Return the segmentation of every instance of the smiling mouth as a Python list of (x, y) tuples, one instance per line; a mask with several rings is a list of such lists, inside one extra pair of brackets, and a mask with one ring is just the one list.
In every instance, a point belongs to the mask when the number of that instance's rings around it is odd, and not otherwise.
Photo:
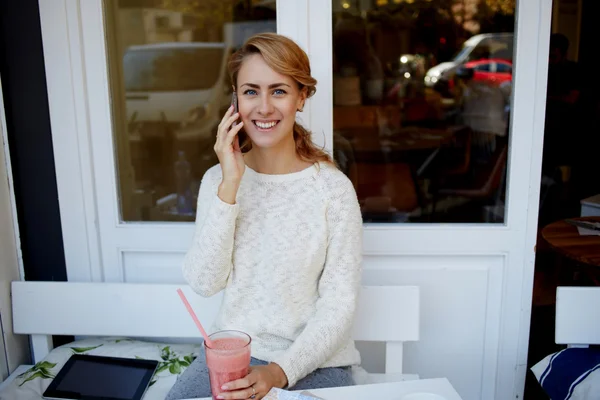
[(260, 130), (266, 131), (272, 129), (279, 123), (278, 119), (277, 121), (261, 121), (253, 120), (254, 125)]

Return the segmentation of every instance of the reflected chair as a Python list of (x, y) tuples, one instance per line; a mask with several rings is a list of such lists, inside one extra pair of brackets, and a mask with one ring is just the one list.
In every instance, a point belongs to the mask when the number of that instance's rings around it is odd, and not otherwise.
[(391, 214), (400, 213), (407, 214), (419, 207), (417, 187), (408, 164), (404, 163), (357, 163), (357, 194), (365, 219), (370, 220), (370, 216), (379, 219), (387, 220), (391, 218)]
[(453, 179), (447, 179), (438, 183), (438, 186), (434, 190), (434, 195), (432, 205), (432, 219), (435, 214), (436, 207), (440, 197), (445, 196), (453, 196), (465, 198), (479, 202), (483, 205), (498, 202), (500, 197), (498, 192), (503, 186), (505, 176), (507, 161), (507, 153), (508, 149), (505, 144), (504, 146), (496, 150), (487, 164), (479, 166), (472, 166), (470, 173)]
[(470, 171), (471, 165), (472, 131), (467, 128), (457, 133), (452, 143), (442, 149), (443, 153), (441, 159), (443, 170), (441, 173), (445, 176), (458, 176), (466, 174)]

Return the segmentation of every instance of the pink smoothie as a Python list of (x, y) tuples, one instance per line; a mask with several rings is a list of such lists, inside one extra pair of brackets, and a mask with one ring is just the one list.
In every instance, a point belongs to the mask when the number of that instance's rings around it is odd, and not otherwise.
[(249, 373), (250, 355), (250, 346), (247, 340), (239, 338), (221, 338), (212, 340), (213, 344), (211, 348), (206, 347), (206, 360), (209, 371), (210, 382), (213, 399), (215, 399), (218, 394), (222, 393), (221, 386), (226, 383), (245, 377)]

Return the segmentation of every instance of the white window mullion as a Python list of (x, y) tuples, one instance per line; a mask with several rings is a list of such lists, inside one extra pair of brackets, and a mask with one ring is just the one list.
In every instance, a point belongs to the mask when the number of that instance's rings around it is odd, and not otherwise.
[(277, 0), (277, 32), (292, 39), (306, 51), (311, 61), (312, 74), (318, 81), (316, 94), (308, 102), (303, 113), (299, 115), (299, 121), (313, 133), (313, 140), (318, 146), (323, 147), (330, 153), (333, 147), (332, 119), (333, 115), (332, 90), (332, 49), (331, 2), (319, 0), (303, 0), (291, 1)]
[(317, 92), (310, 102), (309, 106), (310, 114), (310, 128), (313, 133), (313, 139), (317, 145), (324, 147), (331, 155), (333, 149), (333, 92), (332, 45), (333, 41), (332, 20), (332, 1), (314, 0), (308, 0), (308, 48), (311, 61), (312, 75), (318, 80)]

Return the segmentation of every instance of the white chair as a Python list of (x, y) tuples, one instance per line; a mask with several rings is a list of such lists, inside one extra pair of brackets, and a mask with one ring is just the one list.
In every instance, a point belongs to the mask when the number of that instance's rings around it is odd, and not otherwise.
[(533, 374), (549, 398), (568, 398), (574, 400), (597, 400), (600, 392), (600, 353), (595, 349), (587, 349), (592, 344), (600, 344), (600, 287), (558, 287), (556, 300), (555, 339), (556, 344), (568, 345), (568, 348), (549, 354), (530, 368)]
[(593, 344), (600, 344), (600, 287), (558, 287), (556, 298), (555, 339), (556, 344), (568, 345), (568, 347), (588, 347)]
[[(201, 321), (207, 327), (211, 326), (216, 317), (222, 298), (221, 294), (208, 298), (199, 297), (188, 286), (167, 284), (95, 283), (50, 282), (12, 282), (14, 333), (31, 335), (34, 362), (39, 362), (53, 349), (52, 335), (101, 336), (122, 336), (140, 338), (185, 340), (198, 342), (200, 335), (175, 290), (181, 287)], [(369, 374), (359, 369), (354, 371), (359, 383), (370, 383), (417, 379), (418, 375), (405, 375), (403, 369), (403, 342), (419, 340), (419, 288), (414, 286), (365, 286), (361, 292), (353, 339), (360, 341), (386, 342), (385, 374)]]

